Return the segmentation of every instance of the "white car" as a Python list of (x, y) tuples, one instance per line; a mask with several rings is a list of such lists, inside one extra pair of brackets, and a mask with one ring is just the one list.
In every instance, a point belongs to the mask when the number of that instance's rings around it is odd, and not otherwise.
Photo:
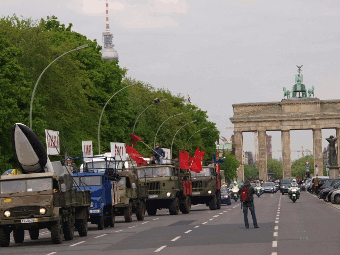
[(330, 197), (331, 203), (340, 204), (340, 189), (333, 191), (332, 195), (331, 193), (331, 199)]

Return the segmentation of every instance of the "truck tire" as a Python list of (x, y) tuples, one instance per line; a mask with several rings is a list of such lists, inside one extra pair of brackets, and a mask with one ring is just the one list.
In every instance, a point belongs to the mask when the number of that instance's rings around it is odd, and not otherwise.
[(131, 222), (132, 220), (132, 206), (130, 202), (129, 204), (124, 210), (124, 214), (125, 222)]
[(82, 236), (87, 236), (88, 228), (88, 224), (87, 219), (83, 219), (79, 220), (79, 221), (77, 225), (77, 229), (79, 234), (79, 236), (84, 237)]
[(100, 230), (104, 229), (104, 215), (99, 217), (98, 226), (98, 230)]
[(186, 196), (184, 200), (184, 203), (181, 203), (180, 206), (180, 211), (184, 214), (188, 214), (190, 212), (191, 206), (191, 202), (190, 197)]
[(69, 219), (69, 220), (63, 223), (63, 232), (65, 240), (73, 240), (74, 236), (74, 225), (72, 219)]
[(24, 234), (25, 234), (23, 229), (14, 229), (13, 231), (13, 235), (15, 243), (23, 243), (24, 239)]
[(137, 220), (140, 221), (144, 220), (145, 212), (144, 207), (144, 203), (141, 201), (140, 201), (137, 207), (136, 214)]
[(62, 220), (60, 216), (59, 219), (59, 220), (55, 222), (51, 225), (51, 234), (52, 242), (55, 244), (61, 244), (62, 242), (63, 229), (62, 226)]
[(217, 202), (216, 195), (214, 195), (211, 199), (209, 203), (209, 209), (212, 210), (216, 210), (217, 208)]
[(147, 207), (147, 212), (149, 216), (155, 216), (157, 212), (157, 208), (155, 207)]
[(221, 194), (219, 191), (217, 194), (217, 209), (221, 209)]
[(33, 228), (35, 229), (31, 229), (30, 228), (29, 233), (31, 240), (37, 240), (39, 237), (39, 229)]
[(178, 215), (179, 213), (180, 206), (179, 204), (179, 200), (177, 196), (175, 199), (173, 199), (169, 207), (169, 211), (170, 215)]
[(8, 247), (10, 243), (10, 232), (9, 230), (4, 228), (0, 228), (0, 246), (3, 247)]

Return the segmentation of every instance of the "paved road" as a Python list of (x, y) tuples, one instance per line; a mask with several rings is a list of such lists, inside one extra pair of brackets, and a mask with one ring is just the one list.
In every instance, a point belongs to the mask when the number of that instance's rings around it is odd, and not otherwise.
[(250, 254), (254, 255), (261, 254), (340, 254), (339, 238), (340, 234), (340, 210), (329, 205), (304, 191), (297, 203), (292, 203), (286, 195), (282, 196), (280, 193), (263, 195), (259, 198), (255, 198), (255, 205), (257, 217), (260, 229), (253, 229), (250, 215), (251, 229), (244, 229), (243, 216), (239, 202), (234, 203), (230, 206), (222, 206), (221, 210), (211, 211), (204, 205), (193, 206), (189, 215), (170, 216), (167, 210), (158, 211), (157, 216), (147, 216), (144, 221), (134, 221), (130, 223), (125, 223), (122, 217), (117, 217), (115, 227), (98, 231), (95, 225), (90, 225), (88, 237), (78, 237), (77, 232), (73, 241), (65, 241), (60, 245), (52, 245), (49, 230), (41, 230), (41, 236), (38, 241), (31, 241), (28, 237), (22, 245), (11, 242), (10, 247), (0, 248), (0, 254), (54, 254), (58, 255), (75, 254), (119, 254), (139, 255), (148, 254), (192, 254), (196, 255), (217, 254)]

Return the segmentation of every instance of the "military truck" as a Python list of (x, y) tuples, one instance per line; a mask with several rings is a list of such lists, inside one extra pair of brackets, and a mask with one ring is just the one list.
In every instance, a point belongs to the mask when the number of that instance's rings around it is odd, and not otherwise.
[(218, 169), (219, 165), (215, 166), (211, 165), (212, 166), (203, 166), (202, 171), (198, 173), (191, 171), (192, 183), (192, 195), (191, 202), (193, 205), (200, 204), (206, 204), (210, 210), (215, 210), (221, 208), (221, 191), (220, 193), (221, 185), (221, 177)]
[(132, 214), (135, 213), (138, 221), (144, 221), (146, 200), (148, 195), (147, 192), (147, 187), (144, 181), (142, 183), (138, 177), (136, 169), (131, 169), (127, 170), (119, 171), (117, 173), (120, 179), (118, 184), (119, 188), (119, 202), (116, 204), (115, 209), (116, 215), (123, 215), (126, 222), (132, 222)]
[(142, 183), (146, 184), (148, 192), (148, 197), (146, 203), (146, 209), (149, 215), (156, 215), (157, 209), (168, 208), (171, 215), (177, 215), (180, 211), (184, 214), (189, 214), (191, 207), (191, 197), (192, 191), (191, 176), (189, 171), (182, 169), (177, 165), (155, 165), (141, 166), (137, 168), (138, 176), (141, 182)]

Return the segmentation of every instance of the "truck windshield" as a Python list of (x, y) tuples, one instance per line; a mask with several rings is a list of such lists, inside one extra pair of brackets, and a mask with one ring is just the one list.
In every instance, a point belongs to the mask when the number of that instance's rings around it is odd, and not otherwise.
[[(73, 177), (75, 181), (78, 186), (100, 186), (101, 184), (101, 176), (88, 176), (86, 177)], [(76, 186), (75, 183), (74, 186)]]
[(107, 168), (115, 168), (115, 163), (111, 161), (107, 161), (103, 160), (104, 161), (90, 162), (85, 163), (84, 173), (85, 172), (105, 172)]
[(25, 180), (15, 180), (13, 181), (2, 181), (1, 184), (1, 194), (18, 193), (23, 192), (27, 191), (26, 190)]
[(27, 190), (28, 192), (33, 191), (39, 191), (52, 190), (52, 179), (50, 178), (42, 178), (40, 179), (28, 179), (26, 182), (27, 186)]
[(121, 187), (126, 187), (126, 177), (121, 177), (121, 178), (118, 183), (118, 186)]
[(191, 176), (194, 177), (200, 177), (211, 176), (213, 175), (212, 170), (211, 168), (203, 168), (201, 172), (198, 173), (194, 172), (191, 171)]
[(150, 168), (146, 168), (140, 169), (138, 171), (138, 177), (140, 178), (144, 178), (161, 177), (166, 177), (173, 176), (173, 169), (170, 167), (154, 167)]

